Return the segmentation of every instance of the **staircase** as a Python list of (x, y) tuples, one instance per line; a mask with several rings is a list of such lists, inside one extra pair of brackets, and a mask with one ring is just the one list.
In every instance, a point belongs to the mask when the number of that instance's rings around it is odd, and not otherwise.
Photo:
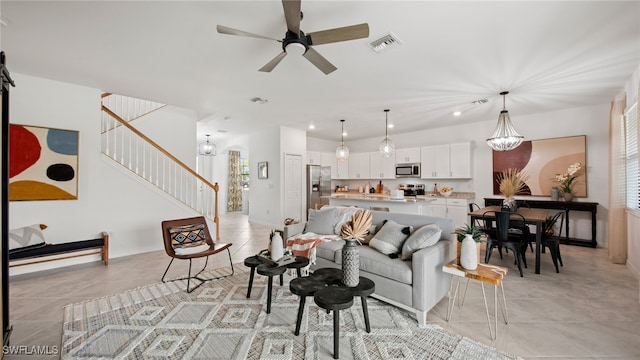
[(206, 217), (213, 219), (216, 225), (216, 240), (219, 240), (218, 197), (219, 185), (211, 183), (134, 127), (131, 122), (165, 106), (160, 103), (113, 94), (105, 93), (102, 97), (101, 151), (104, 155), (159, 189)]

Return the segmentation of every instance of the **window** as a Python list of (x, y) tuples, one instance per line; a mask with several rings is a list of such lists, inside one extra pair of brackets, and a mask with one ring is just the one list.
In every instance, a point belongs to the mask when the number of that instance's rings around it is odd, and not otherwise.
[(241, 179), (242, 189), (244, 190), (248, 190), (249, 188), (249, 172), (250, 168), (248, 159), (242, 159), (240, 160), (241, 164)]
[(640, 210), (640, 178), (639, 165), (638, 142), (638, 129), (637, 106), (636, 102), (625, 114), (625, 157), (626, 179), (626, 206), (631, 209)]

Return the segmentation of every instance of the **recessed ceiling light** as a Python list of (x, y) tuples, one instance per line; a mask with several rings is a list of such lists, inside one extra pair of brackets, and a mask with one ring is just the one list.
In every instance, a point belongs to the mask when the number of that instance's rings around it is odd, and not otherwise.
[(388, 128), (393, 128), (394, 126), (394, 124), (388, 124)]
[(307, 127), (312, 130), (315, 129), (315, 125), (311, 124)]
[(343, 136), (347, 136), (348, 135), (347, 132), (343, 132), (342, 134)]
[(463, 113), (460, 111), (454, 111), (453, 114), (453, 116), (459, 116)]

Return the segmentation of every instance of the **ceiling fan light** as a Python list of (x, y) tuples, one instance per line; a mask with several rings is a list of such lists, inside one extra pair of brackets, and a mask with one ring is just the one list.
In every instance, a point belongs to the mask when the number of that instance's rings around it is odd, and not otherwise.
[[(491, 137), (486, 140), (487, 144), (495, 151), (509, 151), (518, 147), (524, 141), (524, 136), (520, 135), (513, 127), (508, 111), (504, 108), (500, 113), (496, 127)], [(503, 92), (499, 94), (503, 96), (503, 104), (504, 102), (504, 97), (509, 92)]]
[(285, 52), (289, 55), (300, 56), (304, 55), (306, 51), (306, 47), (302, 44), (297, 42), (291, 42), (285, 46)]

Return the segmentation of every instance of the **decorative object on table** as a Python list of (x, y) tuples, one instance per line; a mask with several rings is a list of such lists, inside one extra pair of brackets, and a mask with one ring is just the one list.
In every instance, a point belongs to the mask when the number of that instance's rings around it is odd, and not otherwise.
[(495, 151), (509, 151), (515, 149), (523, 142), (524, 136), (520, 135), (514, 128), (511, 122), (509, 114), (506, 108), (506, 95), (510, 93), (508, 91), (504, 91), (499, 94), (503, 97), (503, 110), (500, 111), (498, 122), (494, 132), (491, 137), (486, 140), (487, 144)]
[(484, 234), (481, 229), (475, 226), (475, 224), (465, 224), (464, 226), (457, 228), (455, 232), (458, 243), (457, 259), (456, 262), (464, 268), (468, 270), (476, 270), (480, 256), (480, 248), (479, 243), (483, 241), (482, 235)]
[(505, 208), (512, 212), (517, 211), (517, 204), (514, 196), (525, 189), (528, 176), (524, 171), (512, 168), (507, 169), (502, 171), (498, 178), (500, 192), (505, 198), (503, 202), (503, 208)]
[(554, 201), (558, 201), (559, 199), (559, 189), (555, 186), (551, 188), (551, 200)]
[(453, 191), (453, 188), (452, 188), (445, 186), (439, 190), (440, 195), (447, 197), (451, 195)]
[(284, 247), (283, 240), (279, 232), (275, 231), (271, 231), (270, 236), (270, 247), (271, 245), (270, 251), (271, 259), (276, 262), (280, 260), (284, 255)]
[(278, 261), (274, 261), (271, 256), (271, 252), (267, 249), (263, 249), (257, 254), (257, 258), (262, 262), (274, 266), (284, 266), (295, 262), (296, 258), (293, 254), (289, 248), (284, 250), (284, 254)]
[(368, 233), (371, 226), (372, 218), (372, 213), (368, 210), (362, 210), (353, 215), (352, 220), (343, 225), (340, 232), (340, 236), (346, 241), (342, 251), (342, 264), (343, 276), (342, 281), (344, 285), (351, 287), (359, 286), (359, 252), (357, 248), (356, 241), (361, 242)]
[(581, 174), (581, 170), (584, 168), (580, 162), (577, 162), (570, 165), (567, 170), (564, 174), (556, 174), (555, 179), (561, 186), (560, 189), (562, 191), (564, 200), (568, 202), (572, 201), (574, 197), (573, 192), (573, 187), (576, 180)]

